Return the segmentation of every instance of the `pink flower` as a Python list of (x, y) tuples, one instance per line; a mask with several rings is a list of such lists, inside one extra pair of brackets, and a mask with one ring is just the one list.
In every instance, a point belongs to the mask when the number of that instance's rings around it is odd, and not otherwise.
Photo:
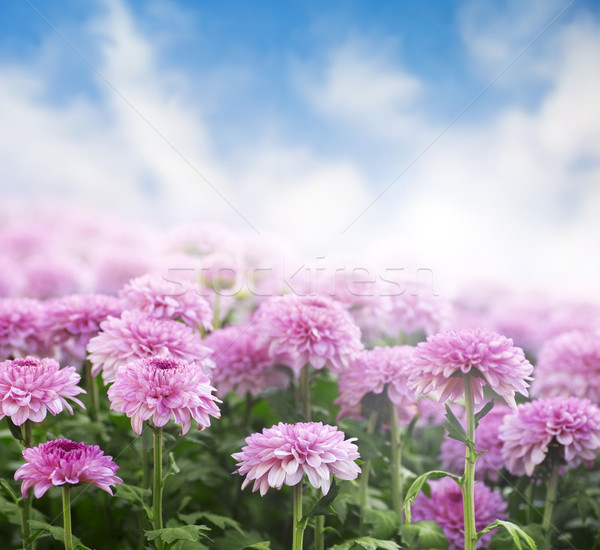
[(286, 373), (276, 370), (266, 345), (261, 345), (255, 327), (251, 324), (247, 325), (230, 326), (216, 330), (207, 336), (203, 343), (215, 351), (213, 357), (216, 367), (211, 374), (211, 380), (218, 390), (219, 395), (223, 396), (234, 389), (239, 396), (249, 393), (254, 395), (271, 387), (282, 388), (288, 384), (290, 378)]
[(321, 488), (324, 495), (329, 491), (331, 475), (347, 480), (355, 479), (360, 472), (360, 468), (353, 461), (359, 458), (357, 446), (353, 442), (355, 438), (344, 440), (345, 434), (333, 426), (311, 422), (307, 423), (286, 424), (282, 423), (245, 438), (247, 445), (238, 453), (232, 455), (237, 462), (238, 469), (234, 473), (247, 476), (242, 485), (242, 490), (254, 480), (253, 492), (259, 490), (263, 497), (270, 487), (280, 489), (283, 484), (290, 486), (300, 483), (305, 473), (312, 487)]
[(211, 307), (205, 298), (200, 295), (200, 287), (191, 283), (183, 284), (167, 280), (163, 276), (155, 274), (147, 274), (132, 280), (120, 291), (119, 295), (124, 301), (126, 308), (142, 311), (153, 317), (167, 319), (180, 319), (189, 326), (196, 329), (201, 327), (205, 330), (212, 330), (212, 323), (213, 313)]
[(112, 495), (111, 485), (122, 483), (122, 479), (115, 475), (119, 468), (110, 456), (105, 456), (103, 452), (98, 446), (90, 445), (80, 442), (75, 442), (65, 439), (59, 439), (40, 444), (36, 447), (24, 449), (22, 454), (26, 461), (15, 473), (14, 480), (23, 479), (21, 491), (24, 498), (28, 498), (28, 489), (33, 486), (35, 498), (41, 498), (50, 487), (67, 484), (76, 485), (82, 483), (89, 483), (107, 492)]
[[(478, 479), (486, 478), (494, 482), (499, 480), (499, 472), (504, 466), (505, 462), (502, 452), (503, 443), (499, 438), (499, 429), (506, 415), (513, 411), (510, 408), (498, 403), (488, 414), (481, 419), (475, 433), (476, 449), (479, 453), (485, 451), (477, 460), (475, 468), (475, 474)], [(439, 458), (444, 469), (460, 476), (464, 470), (465, 458), (465, 445), (457, 440), (447, 437), (442, 441)]]
[(516, 408), (515, 391), (527, 396), (527, 389), (533, 367), (526, 359), (522, 349), (513, 346), (512, 340), (486, 329), (478, 328), (458, 331), (450, 330), (428, 337), (427, 341), (417, 344), (412, 372), (409, 382), (415, 392), (425, 394), (436, 391), (440, 402), (455, 400), (464, 396), (465, 389), (464, 381), (467, 374), (470, 381), (475, 403), (483, 401), (483, 386), (487, 385), (503, 398), (512, 408)]
[(275, 361), (289, 366), (297, 373), (306, 365), (310, 363), (316, 370), (326, 366), (334, 372), (342, 372), (363, 348), (360, 339), (360, 329), (356, 326), (348, 313), (337, 303), (325, 297), (296, 296), (291, 294), (270, 299), (262, 304), (256, 314), (257, 329), (269, 344), (270, 352)]
[(73, 415), (73, 411), (67, 399), (71, 400), (84, 408), (83, 403), (73, 396), (86, 392), (77, 385), (81, 378), (72, 367), (61, 368), (56, 360), (48, 358), (40, 359), (28, 357), (24, 359), (16, 359), (0, 363), (0, 419), (9, 416), (15, 425), (21, 425), (28, 419), (34, 422), (41, 422), (46, 416), (48, 410), (54, 416), (66, 408)]
[(89, 359), (93, 364), (92, 373), (95, 377), (101, 370), (104, 383), (112, 382), (115, 378), (117, 367), (138, 359), (157, 355), (174, 357), (209, 368), (214, 366), (209, 358), (213, 351), (203, 345), (199, 334), (187, 326), (176, 321), (153, 318), (144, 313), (136, 311), (125, 311), (120, 318), (110, 317), (100, 324), (102, 331), (88, 343)]
[(220, 413), (216, 403), (220, 401), (211, 393), (214, 389), (200, 367), (180, 359), (156, 356), (138, 360), (118, 368), (115, 381), (108, 389), (108, 396), (113, 410), (125, 413), (132, 421), (132, 428), (137, 434), (141, 434), (143, 422), (151, 418), (155, 426), (160, 427), (166, 425), (171, 418), (181, 426), (180, 436), (187, 433), (190, 428), (192, 417), (199, 425), (199, 431), (210, 426), (210, 415), (219, 419)]
[(44, 356), (49, 351), (44, 329), (44, 314), (45, 310), (41, 301), (24, 298), (6, 298), (0, 300), (0, 358), (21, 357), (29, 355)]
[(376, 347), (370, 350), (363, 350), (346, 370), (341, 372), (338, 380), (339, 396), (334, 403), (340, 406), (338, 420), (346, 416), (357, 418), (361, 416), (361, 401), (368, 393), (381, 394), (385, 391), (387, 398), (397, 406), (400, 422), (408, 424), (417, 411), (417, 396), (408, 387), (409, 365), (415, 348), (411, 346), (396, 346), (392, 347)]
[(561, 458), (576, 465), (582, 461), (593, 461), (600, 448), (600, 408), (593, 404), (587, 399), (560, 396), (546, 399), (541, 399), (520, 405), (516, 412), (505, 417), (498, 436), (503, 442), (502, 453), (510, 472), (516, 475), (533, 475), (535, 467), (543, 462), (552, 448), (556, 448)]
[(76, 362), (80, 364), (86, 359), (86, 348), (90, 339), (100, 331), (100, 323), (110, 316), (119, 316), (122, 311), (122, 302), (113, 296), (95, 294), (93, 295), (69, 295), (46, 302), (44, 321), (44, 329), (48, 336), (51, 345), (59, 352), (63, 362)]
[(542, 347), (539, 353), (535, 369), (535, 377), (532, 387), (532, 393), (537, 397), (551, 397), (560, 395), (587, 398), (596, 403), (600, 403), (600, 334), (591, 332), (571, 331), (562, 334), (546, 342)]
[[(449, 542), (448, 550), (462, 550), (464, 546), (464, 515), (462, 493), (460, 487), (453, 479), (446, 477), (436, 481), (429, 481), (432, 496), (428, 497), (422, 492), (416, 497), (412, 510), (412, 521), (434, 521), (439, 524)], [(507, 504), (500, 495), (481, 483), (476, 483), (474, 487), (475, 522), (477, 532), (498, 519), (508, 519), (508, 514), (506, 512)], [(483, 536), (477, 544), (477, 548), (485, 548), (494, 534), (493, 531)]]

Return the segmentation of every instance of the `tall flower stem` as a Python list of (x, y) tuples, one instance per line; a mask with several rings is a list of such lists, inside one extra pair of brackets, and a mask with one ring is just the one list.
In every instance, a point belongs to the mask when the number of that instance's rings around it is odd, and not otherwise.
[(300, 372), (298, 384), (297, 399), (300, 403), (302, 412), (306, 422), (309, 422), (311, 418), (310, 403), (310, 364), (306, 364), (302, 368)]
[[(153, 528), (156, 530), (163, 528), (162, 508), (163, 481), (162, 476), (162, 427), (153, 427), (154, 445), (154, 468), (153, 489), (152, 493), (153, 499), (153, 512), (152, 516), (153, 522)], [(162, 540), (159, 536), (156, 540), (158, 550), (162, 550), (163, 546)]]
[(89, 401), (88, 414), (92, 421), (96, 421), (98, 416), (98, 404), (99, 400), (97, 383), (95, 378), (92, 374), (92, 363), (88, 360), (84, 360), (84, 369), (85, 373), (88, 397)]
[(292, 550), (302, 550), (303, 546), (303, 542), (304, 526), (300, 524), (302, 517), (302, 481), (293, 486), (293, 533)]
[[(30, 541), (31, 537), (31, 530), (29, 522), (31, 518), (33, 500), (31, 487), (28, 491), (28, 498), (22, 500), (22, 511), (20, 515), (22, 526), (22, 535), (24, 547), (28, 550), (35, 550), (35, 541)], [(24, 447), (29, 448), (33, 446), (32, 424), (31, 420), (26, 420), (22, 427), (23, 440), (22, 441)]]
[(477, 457), (475, 449), (475, 427), (474, 404), (470, 377), (467, 375), (464, 380), (465, 392), (466, 426), (467, 441), (466, 445), (465, 462), (465, 469), (460, 481), (463, 499), (465, 540), (464, 545), (465, 550), (475, 550), (477, 540), (476, 539), (475, 513), (474, 500), (474, 483), (475, 465)]
[(315, 516), (315, 550), (324, 550), (325, 546), (324, 545), (324, 522), (325, 518), (323, 515)]
[(547, 482), (547, 491), (545, 504), (542, 523), (542, 527), (545, 533), (547, 540), (549, 544), (551, 522), (556, 498), (559, 475), (559, 464), (554, 460), (550, 477)]
[(63, 519), (64, 529), (64, 540), (65, 550), (73, 550), (73, 545), (71, 523), (71, 516), (70, 493), (71, 488), (69, 484), (64, 484), (62, 488)]
[(403, 488), (403, 481), (401, 469), (401, 461), (402, 449), (396, 404), (389, 400), (390, 407), (391, 425), (391, 463), (392, 485), (392, 496), (393, 508), (398, 516), (400, 523), (402, 522)]
[[(359, 494), (360, 518), (359, 533), (362, 537), (365, 533), (366, 511), (367, 507), (367, 501), (369, 481), (369, 477), (371, 465), (371, 459), (366, 459), (363, 466), (360, 479)], [(376, 411), (372, 411), (370, 415), (367, 430), (367, 435), (371, 435), (374, 431), (376, 424), (378, 415)]]

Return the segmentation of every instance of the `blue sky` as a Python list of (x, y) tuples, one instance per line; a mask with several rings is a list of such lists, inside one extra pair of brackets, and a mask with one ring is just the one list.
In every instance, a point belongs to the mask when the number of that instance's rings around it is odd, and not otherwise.
[(586, 1), (423, 2), (127, 1), (10, 0), (0, 3), (0, 138), (0, 186), (3, 196), (30, 200), (71, 199), (164, 224), (211, 218), (248, 231), (281, 236), (309, 255), (351, 254), (357, 258), (372, 255), (408, 265), (433, 267), (443, 280), (467, 280), (484, 276), (530, 284), (561, 284), (566, 292), (596, 280), (600, 274), (600, 104), (600, 5)]

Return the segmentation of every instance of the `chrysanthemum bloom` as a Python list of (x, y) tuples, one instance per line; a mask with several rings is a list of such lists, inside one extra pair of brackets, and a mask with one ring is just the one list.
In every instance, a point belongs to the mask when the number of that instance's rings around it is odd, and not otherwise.
[(73, 410), (67, 399), (85, 408), (83, 404), (73, 396), (86, 392), (78, 386), (81, 377), (76, 373), (74, 367), (66, 367), (61, 369), (57, 361), (49, 358), (39, 359), (32, 357), (25, 357), (0, 363), (0, 419), (9, 416), (15, 425), (21, 425), (28, 419), (34, 422), (41, 422), (49, 411), (54, 416), (66, 408), (73, 415)]
[(409, 365), (415, 348), (411, 346), (395, 346), (391, 347), (376, 347), (370, 350), (363, 350), (348, 368), (340, 373), (338, 382), (339, 396), (334, 403), (340, 406), (338, 419), (345, 417), (361, 417), (361, 401), (368, 393), (379, 394), (385, 391), (387, 398), (397, 406), (399, 423), (405, 424), (409, 422), (417, 412), (417, 396), (408, 387)]
[(119, 468), (116, 463), (97, 446), (63, 439), (57, 439), (23, 450), (23, 456), (27, 462), (15, 472), (14, 480), (23, 479), (21, 491), (24, 498), (28, 498), (28, 489), (33, 486), (35, 498), (41, 498), (51, 486), (74, 485), (82, 483), (89, 483), (113, 495), (110, 486), (122, 483), (122, 479), (115, 475)]
[(535, 369), (535, 378), (532, 384), (532, 394), (537, 397), (547, 398), (560, 395), (587, 398), (596, 403), (600, 403), (600, 334), (591, 332), (575, 331), (570, 331), (554, 338), (545, 343), (540, 350)]
[(269, 349), (275, 361), (288, 365), (297, 373), (306, 365), (311, 364), (316, 370), (326, 366), (334, 372), (342, 372), (363, 348), (360, 339), (360, 330), (355, 324), (348, 312), (335, 302), (325, 297), (300, 297), (292, 294), (270, 299), (262, 304), (256, 314), (257, 329), (266, 341), (270, 342)]
[(90, 339), (100, 331), (100, 323), (110, 316), (119, 316), (123, 309), (121, 301), (112, 296), (95, 294), (93, 295), (70, 295), (47, 301), (43, 325), (49, 341), (53, 348), (57, 351), (64, 362), (76, 362), (80, 364), (86, 359), (86, 348)]
[(533, 475), (535, 467), (543, 462), (552, 448), (557, 448), (560, 458), (576, 466), (582, 461), (593, 461), (600, 450), (600, 408), (586, 399), (560, 396), (546, 399), (541, 399), (519, 405), (517, 411), (505, 417), (499, 431), (499, 437), (503, 442), (502, 453), (510, 472), (516, 475)]
[[(506, 414), (513, 412), (510, 408), (498, 403), (495, 408), (481, 419), (475, 433), (476, 449), (479, 453), (485, 451), (478, 459), (475, 466), (475, 477), (479, 479), (488, 479), (495, 482), (499, 480), (499, 472), (505, 466), (505, 461), (502, 455), (503, 442), (499, 439), (499, 429)], [(447, 436), (441, 445), (439, 458), (444, 469), (458, 475), (463, 474), (465, 461), (465, 444)]]
[(44, 356), (50, 351), (45, 337), (44, 324), (44, 307), (41, 301), (24, 298), (5, 298), (0, 300), (0, 359), (7, 359), (11, 357), (24, 357), (29, 355)]
[(215, 390), (200, 366), (190, 364), (183, 360), (170, 357), (155, 356), (138, 360), (118, 368), (115, 381), (108, 389), (108, 396), (113, 410), (125, 413), (132, 420), (132, 428), (137, 434), (141, 434), (143, 422), (151, 418), (155, 426), (160, 427), (166, 425), (171, 418), (181, 426), (180, 436), (187, 433), (190, 428), (192, 417), (199, 425), (199, 431), (210, 426), (210, 415), (219, 419), (220, 413), (216, 403), (220, 401), (211, 393)]
[(215, 331), (207, 336), (204, 343), (214, 351), (213, 359), (216, 367), (211, 373), (211, 381), (217, 389), (219, 395), (223, 396), (234, 389), (239, 397), (249, 393), (253, 395), (272, 387), (283, 388), (289, 383), (289, 376), (285, 373), (275, 369), (267, 345), (261, 345), (255, 327), (251, 325), (232, 325)]
[(196, 329), (201, 327), (205, 330), (212, 330), (212, 324), (213, 312), (207, 300), (199, 294), (200, 289), (198, 285), (190, 283), (183, 284), (165, 279), (162, 275), (154, 274), (147, 274), (130, 281), (119, 293), (125, 304), (126, 308), (142, 311), (153, 317), (167, 319), (180, 319), (189, 326)]
[(409, 379), (410, 384), (415, 392), (422, 394), (437, 392), (439, 401), (455, 400), (464, 396), (465, 392), (464, 380), (468, 375), (475, 404), (483, 401), (483, 386), (487, 385), (505, 400), (512, 408), (516, 408), (515, 391), (527, 396), (527, 389), (533, 367), (526, 359), (522, 349), (514, 346), (512, 340), (486, 329), (478, 328), (458, 331), (450, 330), (428, 337), (427, 341), (417, 344), (412, 374)]
[[(446, 477), (436, 481), (430, 481), (431, 496), (427, 497), (424, 492), (419, 493), (412, 507), (412, 521), (434, 521), (439, 524), (449, 542), (448, 550), (462, 550), (464, 546), (464, 515), (462, 494), (460, 486), (451, 478)], [(507, 505), (503, 500), (500, 494), (494, 492), (482, 483), (476, 483), (474, 487), (475, 522), (477, 532), (498, 519), (508, 519), (506, 511)], [(482, 536), (478, 543), (476, 548), (485, 548), (494, 534), (493, 531)]]
[(115, 378), (117, 367), (142, 358), (154, 356), (170, 356), (201, 365), (204, 369), (215, 366), (209, 358), (213, 351), (203, 345), (199, 334), (187, 326), (177, 321), (153, 318), (144, 313), (136, 311), (125, 311), (120, 318), (110, 317), (101, 324), (102, 332), (90, 340), (88, 345), (89, 359), (93, 366), (91, 375), (95, 376), (102, 371), (102, 376), (105, 383), (112, 382)]
[(354, 461), (359, 458), (358, 448), (353, 442), (356, 438), (344, 440), (345, 434), (333, 426), (310, 422), (306, 423), (286, 424), (282, 423), (245, 438), (247, 445), (238, 453), (232, 455), (237, 462), (238, 469), (234, 472), (246, 477), (242, 485), (242, 490), (254, 480), (253, 492), (259, 490), (263, 497), (270, 487), (280, 489), (283, 484), (293, 486), (301, 482), (303, 475), (307, 475), (309, 483), (316, 488), (321, 488), (324, 495), (330, 490), (330, 475), (346, 480), (355, 479), (361, 471)]
[(24, 296), (39, 299), (43, 299), (81, 292), (85, 286), (85, 280), (88, 274), (88, 267), (73, 256), (60, 251), (44, 251), (33, 256), (26, 261), (23, 266), (23, 286), (21, 290)]

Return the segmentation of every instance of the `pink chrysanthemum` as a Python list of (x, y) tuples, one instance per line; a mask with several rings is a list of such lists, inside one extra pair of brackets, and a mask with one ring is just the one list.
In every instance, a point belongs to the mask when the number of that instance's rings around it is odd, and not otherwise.
[(40, 301), (24, 298), (6, 298), (0, 300), (0, 359), (7, 359), (11, 357), (22, 357), (30, 355), (43, 356), (49, 351), (43, 328), (45, 308)]
[(334, 301), (324, 297), (286, 295), (268, 300), (261, 305), (256, 315), (257, 329), (269, 343), (269, 349), (274, 360), (289, 366), (297, 373), (306, 365), (310, 363), (316, 370), (326, 366), (334, 372), (342, 372), (363, 348), (360, 339), (360, 330), (346, 311)]
[(163, 276), (156, 274), (147, 274), (130, 281), (119, 293), (127, 308), (142, 311), (153, 317), (168, 319), (181, 319), (184, 323), (193, 328), (202, 328), (206, 330), (212, 330), (212, 324), (213, 314), (212, 309), (207, 300), (199, 294), (200, 286), (189, 283), (184, 285), (180, 283), (166, 280)]
[(15, 481), (23, 478), (21, 491), (24, 498), (28, 498), (28, 489), (33, 486), (35, 498), (41, 498), (49, 488), (66, 484), (76, 485), (82, 483), (89, 483), (113, 495), (110, 486), (122, 483), (122, 479), (115, 475), (119, 468), (116, 463), (97, 446), (63, 439), (59, 439), (40, 444), (36, 447), (24, 449), (22, 454), (27, 462), (16, 471), (14, 477)]
[[(428, 497), (422, 492), (416, 497), (412, 510), (412, 521), (434, 521), (439, 524), (449, 542), (448, 550), (462, 550), (464, 546), (464, 515), (462, 493), (460, 487), (453, 479), (446, 477), (436, 481), (429, 481), (432, 496)], [(474, 490), (475, 524), (477, 532), (498, 519), (508, 519), (508, 514), (506, 512), (507, 504), (500, 495), (481, 483), (475, 483)], [(496, 531), (493, 531), (482, 536), (477, 544), (477, 548), (485, 548)]]
[(419, 343), (416, 349), (413, 370), (409, 380), (415, 392), (424, 394), (436, 391), (440, 402), (455, 400), (464, 396), (465, 389), (464, 382), (468, 374), (475, 403), (483, 401), (483, 386), (487, 385), (503, 398), (512, 408), (516, 408), (515, 391), (527, 396), (527, 389), (533, 367), (526, 359), (522, 349), (513, 346), (512, 340), (486, 329), (478, 328), (458, 331), (449, 330), (429, 337), (426, 342)]
[(102, 371), (102, 376), (105, 383), (112, 382), (115, 378), (117, 367), (138, 359), (159, 355), (170, 356), (201, 365), (204, 369), (215, 366), (209, 358), (213, 351), (203, 345), (199, 334), (184, 324), (171, 320), (153, 318), (144, 313), (136, 311), (125, 311), (120, 318), (110, 317), (101, 324), (102, 332), (90, 340), (88, 345), (89, 359), (93, 364), (92, 373), (95, 376)]
[[(476, 450), (480, 452), (486, 451), (477, 460), (475, 468), (475, 474), (478, 479), (488, 479), (495, 482), (499, 480), (499, 472), (504, 467), (505, 461), (502, 455), (502, 442), (499, 438), (499, 429), (506, 414), (512, 413), (512, 409), (501, 404), (497, 404), (494, 409), (481, 419), (475, 433)], [(444, 469), (458, 475), (463, 474), (465, 461), (465, 444), (459, 441), (448, 437), (442, 441), (439, 458)]]
[(87, 266), (72, 255), (67, 254), (55, 250), (36, 254), (27, 260), (23, 266), (23, 286), (21, 290), (24, 296), (39, 299), (43, 299), (81, 292), (85, 285), (85, 278), (87, 274)]
[(361, 416), (361, 401), (368, 393), (381, 394), (385, 389), (387, 397), (397, 406), (400, 423), (408, 423), (417, 412), (417, 396), (408, 387), (409, 365), (415, 348), (411, 346), (395, 346), (393, 347), (379, 347), (362, 351), (346, 370), (340, 373), (338, 382), (339, 396), (334, 402), (341, 407), (337, 418), (352, 417), (356, 418)]
[(155, 426), (160, 427), (165, 426), (172, 417), (181, 427), (180, 435), (187, 433), (190, 428), (192, 417), (199, 425), (199, 431), (210, 426), (210, 415), (219, 419), (220, 413), (216, 403), (220, 401), (211, 393), (214, 389), (200, 367), (180, 359), (156, 356), (138, 360), (118, 368), (115, 381), (108, 390), (108, 396), (111, 403), (110, 409), (125, 413), (132, 420), (132, 428), (137, 434), (141, 434), (143, 422), (151, 418)]
[(219, 395), (223, 396), (234, 389), (239, 396), (249, 393), (255, 395), (271, 387), (282, 388), (289, 383), (289, 375), (273, 368), (273, 361), (266, 345), (261, 345), (256, 330), (253, 325), (237, 325), (219, 329), (208, 335), (204, 342), (209, 347), (214, 350), (213, 360), (217, 366), (211, 374), (211, 381), (216, 387)]
[(44, 321), (45, 329), (51, 346), (59, 353), (62, 361), (82, 363), (86, 356), (86, 349), (90, 339), (100, 331), (100, 323), (110, 316), (119, 316), (123, 309), (121, 301), (112, 296), (98, 295), (69, 295), (46, 302)]
[(535, 377), (532, 387), (532, 394), (537, 397), (572, 396), (589, 399), (593, 402), (600, 403), (600, 334), (591, 332), (571, 331), (560, 335), (550, 340), (543, 345), (539, 353), (535, 369)]
[(34, 422), (41, 422), (49, 411), (54, 416), (66, 408), (73, 415), (73, 410), (67, 399), (72, 401), (85, 408), (83, 404), (73, 396), (86, 392), (77, 385), (81, 378), (75, 371), (75, 367), (66, 367), (61, 369), (57, 361), (49, 358), (39, 359), (32, 357), (7, 361), (0, 363), (0, 419), (9, 416), (15, 425), (21, 425), (28, 419)]
[(505, 417), (498, 436), (503, 442), (502, 453), (510, 472), (516, 475), (533, 475), (535, 467), (543, 462), (552, 448), (557, 448), (560, 458), (576, 466), (582, 461), (593, 461), (600, 450), (600, 408), (586, 399), (559, 396), (546, 399), (541, 399), (519, 405), (517, 411)]
[(253, 492), (259, 490), (263, 497), (270, 487), (280, 489), (283, 484), (293, 486), (301, 482), (303, 475), (306, 474), (311, 485), (322, 490), (325, 495), (330, 489), (330, 475), (346, 480), (355, 479), (361, 471), (354, 461), (360, 457), (356, 446), (353, 442), (355, 438), (344, 440), (345, 434), (333, 426), (311, 422), (307, 423), (286, 424), (282, 423), (245, 438), (247, 445), (238, 453), (232, 455), (237, 462), (238, 469), (234, 472), (246, 477), (242, 485), (242, 490), (254, 480)]

